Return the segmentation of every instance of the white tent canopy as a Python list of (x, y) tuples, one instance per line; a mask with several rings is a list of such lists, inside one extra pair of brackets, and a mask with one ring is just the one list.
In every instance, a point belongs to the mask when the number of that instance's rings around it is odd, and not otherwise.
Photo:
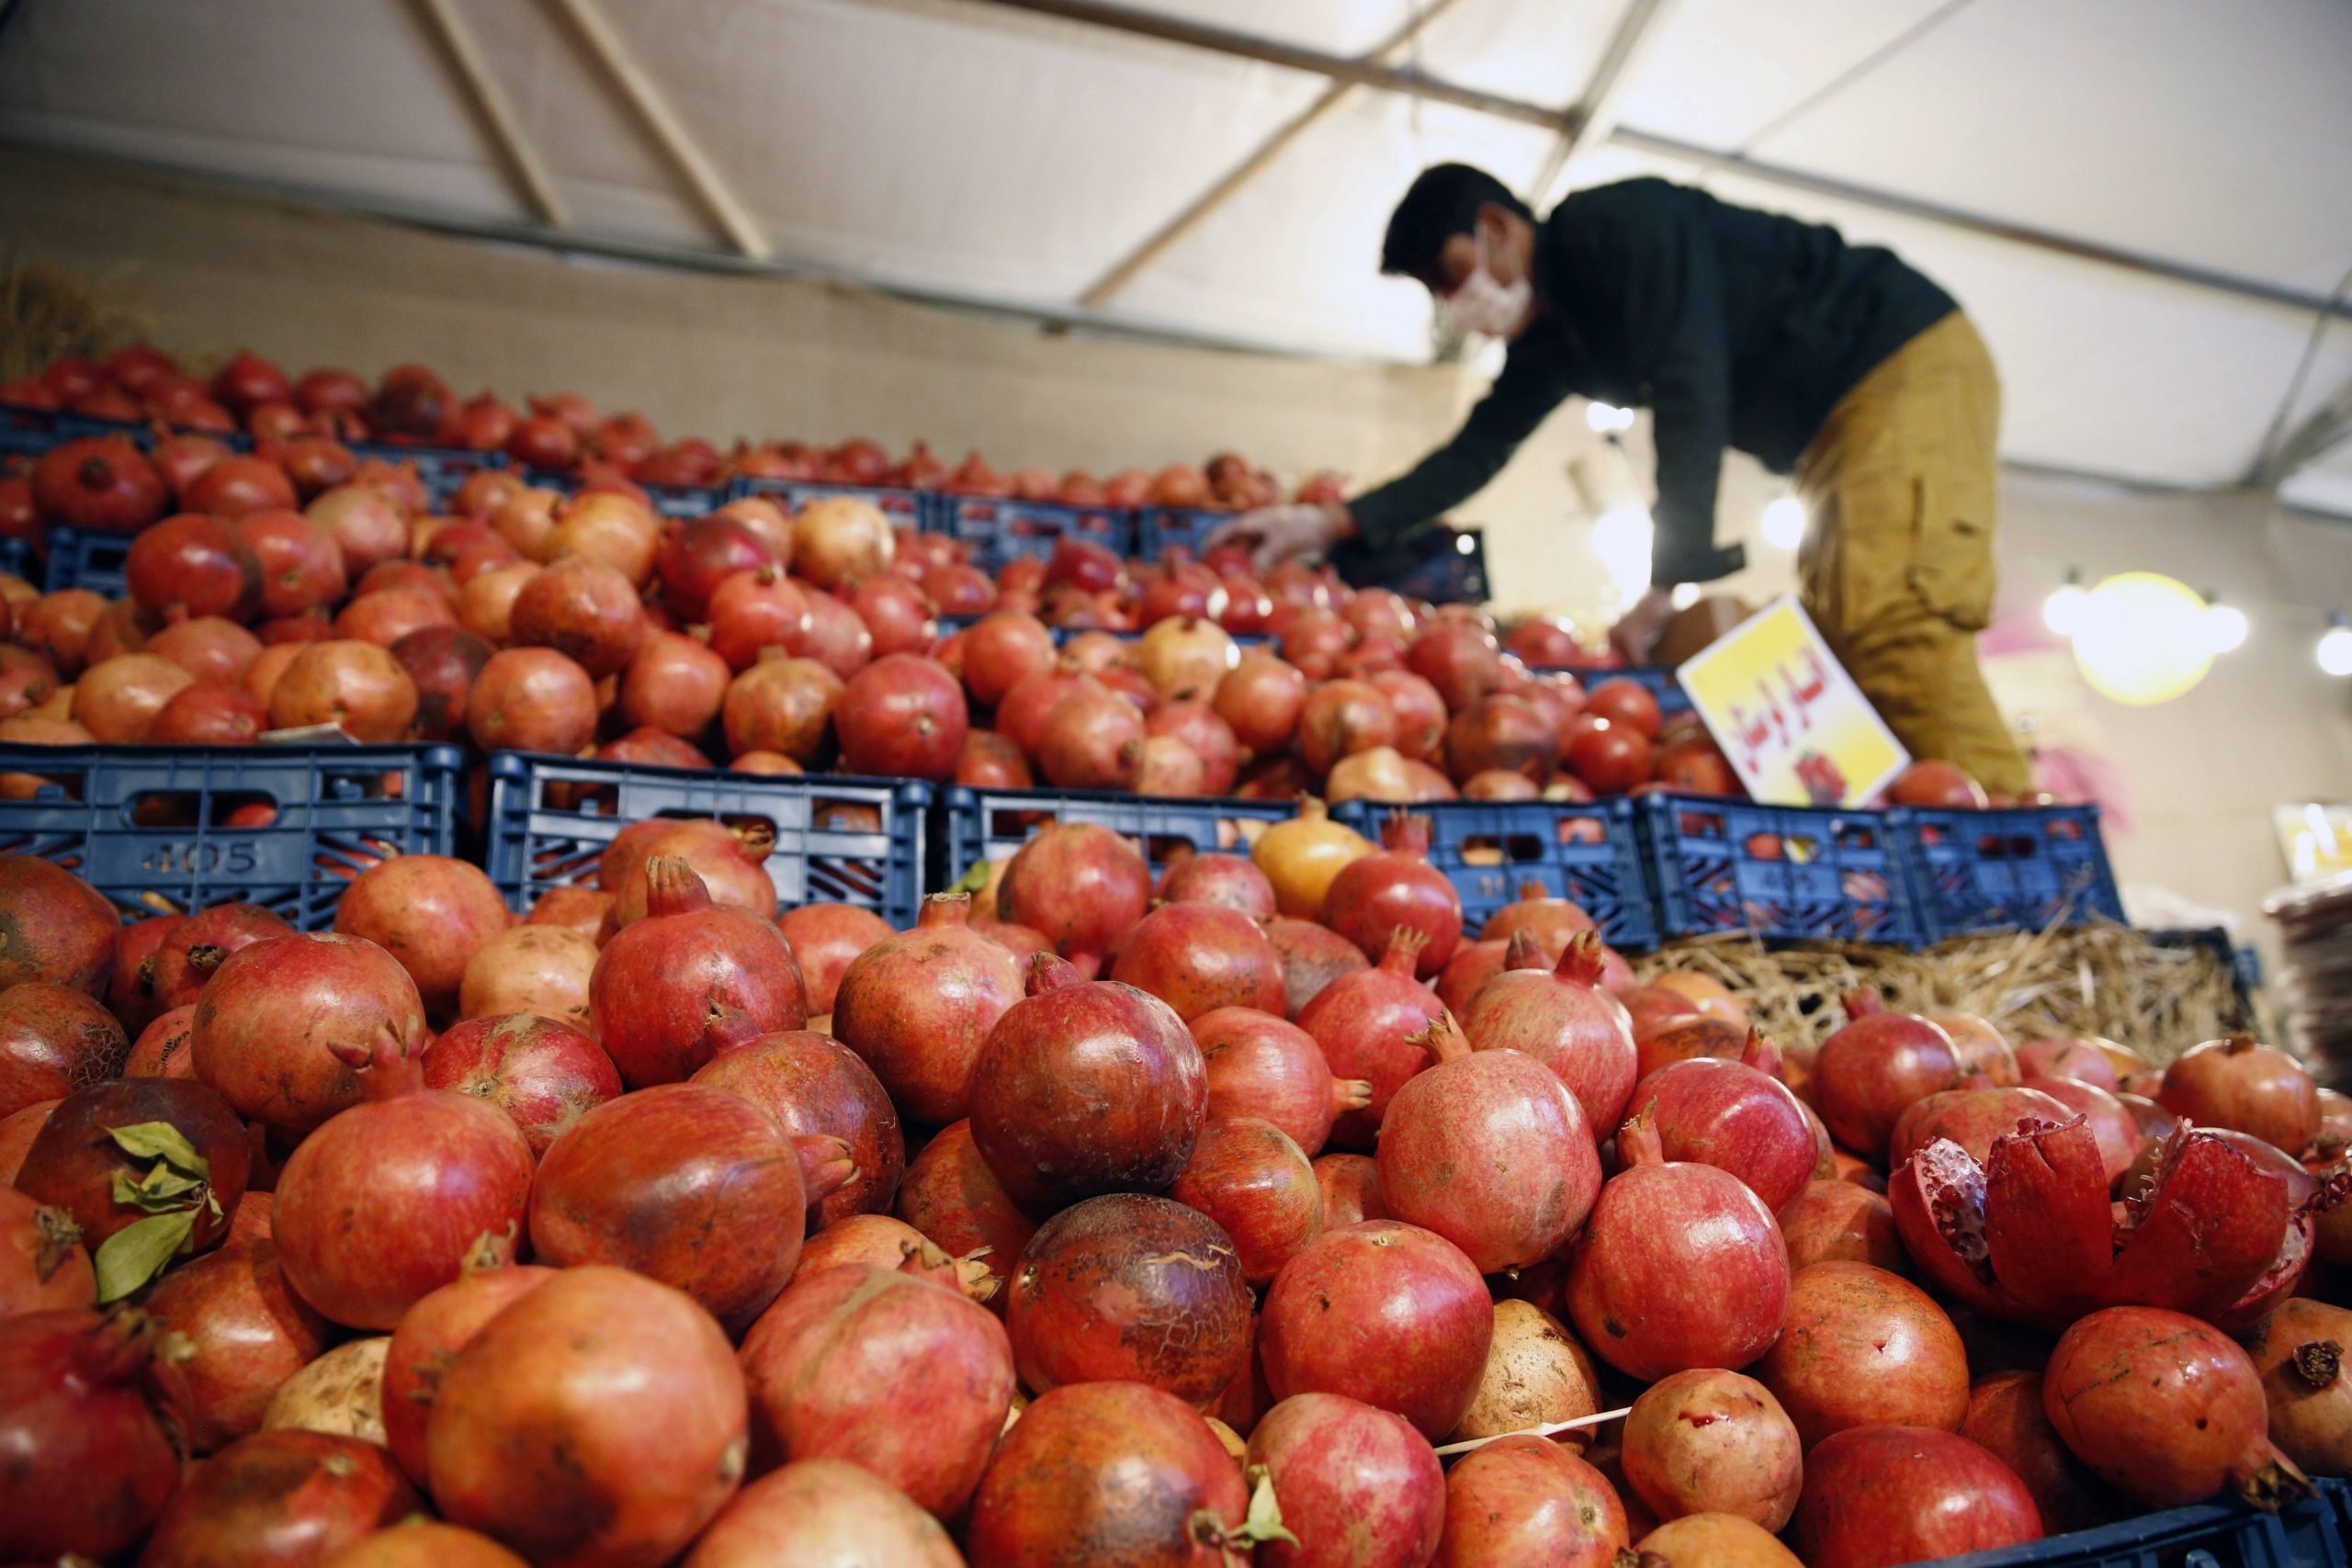
[[(1540, 195), (1645, 173), (1704, 183), (1728, 199), (1784, 210), (1898, 249), (1952, 290), (1983, 324), (2005, 371), (2010, 459), (2165, 484), (2236, 485), (2300, 427), (2288, 497), (2352, 514), (2352, 444), (2324, 439), (2351, 417), (2352, 8), (2331, 0), (0, 0), (0, 137), (294, 188), (350, 205), (592, 246), (779, 265), (934, 296), (1296, 352), (1414, 361), (1430, 354), (1426, 299), (1374, 266), (1385, 215), (1420, 165), (1457, 158), (1533, 189), (1575, 127), (1574, 156)], [(1104, 278), (1238, 168), (1247, 175), (1107, 291)], [(1379, 78), (1334, 95), (1331, 71)], [(2298, 397), (2287, 389), (2324, 320)]]

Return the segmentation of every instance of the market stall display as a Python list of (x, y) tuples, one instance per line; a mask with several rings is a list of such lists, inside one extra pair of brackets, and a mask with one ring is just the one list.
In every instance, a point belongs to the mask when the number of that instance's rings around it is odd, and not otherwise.
[[(25, 545), (123, 540), (119, 594), (0, 580), (10, 638), (0, 665), (0, 1434), (32, 1460), (0, 1475), (0, 1560), (241, 1561), (300, 1534), (306, 1562), (753, 1562), (820, 1535), (894, 1562), (1359, 1563), (1874, 1564), (1991, 1550), (1996, 1562), (2129, 1562), (2128, 1551), (2248, 1540), (2340, 1556), (2346, 1427), (2351, 1105), (2183, 984), (2120, 1044), (2041, 964), (2134, 999), (2183, 976), (2113, 916), (2095, 812), (1991, 803), (1947, 769), (1905, 777), (1886, 811), (1821, 813), (1749, 804), (1702, 728), (1557, 626), (1514, 629), (1319, 570), (1188, 553), (1170, 517), (1274, 493), (1238, 459), (1096, 484), (843, 446), (672, 443), (566, 396), (514, 412), (404, 367), (379, 385), (239, 357), (206, 384), (147, 350), (0, 389), (32, 421), (148, 416), (220, 434), (54, 434), (0, 503)], [(1018, 507), (1146, 512), (1160, 536), (1065, 526), (1007, 548)], [(946, 513), (889, 508), (885, 490), (1008, 503)], [(412, 464), (397, 441), (439, 442), (496, 461)]]

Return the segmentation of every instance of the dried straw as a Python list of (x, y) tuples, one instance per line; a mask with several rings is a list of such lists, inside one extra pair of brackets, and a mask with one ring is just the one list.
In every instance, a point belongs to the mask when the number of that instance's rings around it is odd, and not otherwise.
[(1980, 1013), (2013, 1041), (2100, 1034), (2132, 1047), (2160, 1066), (2190, 1046), (2237, 1029), (2263, 1029), (2269, 1020), (2247, 1015), (2228, 961), (2207, 945), (2162, 943), (2145, 933), (2110, 924), (1961, 938), (1923, 953), (1859, 944), (1816, 943), (1770, 947), (1745, 933), (1688, 940), (1633, 961), (1642, 979), (1675, 968), (1700, 971), (1744, 995), (1756, 1025), (1781, 1043), (1818, 1043), (1844, 1021), (1838, 1001), (1852, 988), (1874, 986), (1896, 1011)]
[(98, 358), (150, 333), (152, 325), (141, 312), (80, 278), (44, 265), (12, 256), (0, 269), (0, 381), (32, 375), (61, 357)]

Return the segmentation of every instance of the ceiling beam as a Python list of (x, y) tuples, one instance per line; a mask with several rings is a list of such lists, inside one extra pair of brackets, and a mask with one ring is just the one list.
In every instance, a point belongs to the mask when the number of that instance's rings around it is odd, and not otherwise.
[[(1617, 145), (1880, 210), (1956, 228), (2290, 310), (2352, 317), (2352, 302), (2220, 271), (1791, 168), (1621, 125), (1608, 131), (1607, 140)], [(1461, 86), (1417, 71), (1391, 68), (1095, 0), (965, 0), (966, 4), (1054, 17), (1207, 51), (1317, 74), (1359, 85), (1459, 106), (1493, 117), (1573, 133), (1578, 108), (1556, 109)]]
[(578, 35), (594, 62), (632, 109), (645, 131), (674, 166), (707, 215), (737, 250), (756, 263), (773, 260), (773, 249), (752, 215), (623, 42), (594, 0), (544, 0)]
[(488, 64), (473, 35), (448, 0), (413, 0), (415, 11), (440, 48), (470, 104), (487, 130), (512, 182), (537, 217), (554, 228), (569, 225), (570, 213), (551, 174), (526, 136), (509, 99)]
[(1497, 118), (1558, 130), (1568, 125), (1566, 111), (1461, 85), (1413, 70), (1315, 51), (1272, 39), (1095, 0), (965, 0), (969, 4), (1046, 17), (1328, 77), (1334, 81), (1450, 104)]
[(1560, 133), (1537, 176), (1526, 194), (1531, 206), (1549, 207), (1560, 179), (1574, 158), (1616, 128), (1616, 105), (1660, 31), (1675, 0), (1630, 0), (1580, 93), (1566, 127)]
[[(1079, 297), (1081, 306), (1100, 310), (1141, 272), (1240, 191), (1306, 131), (1327, 116), (1357, 87), (1353, 82), (1333, 81), (1316, 99), (1269, 135), (1245, 157), (1114, 265)], [(1376, 64), (1405, 45), (1458, 0), (1432, 0), (1364, 57)]]
[(1775, 164), (1621, 125), (1610, 133), (1609, 141), (1627, 149), (1991, 237), (2306, 313), (2352, 316), (2352, 300), (2335, 298), (2085, 239), (1928, 200)]
[(2273, 489), (2352, 435), (2352, 382), (2344, 384), (2257, 461), (2246, 481), (2254, 488)]

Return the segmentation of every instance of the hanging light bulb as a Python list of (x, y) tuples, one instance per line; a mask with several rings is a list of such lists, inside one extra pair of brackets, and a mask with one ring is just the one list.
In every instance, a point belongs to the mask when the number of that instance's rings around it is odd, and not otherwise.
[(1807, 519), (1804, 503), (1794, 496), (1782, 496), (1771, 502), (1764, 508), (1761, 520), (1762, 536), (1769, 545), (1782, 550), (1795, 550), (1803, 541)]
[(1702, 590), (1700, 584), (1692, 582), (1685, 582), (1675, 585), (1670, 593), (1669, 600), (1671, 607), (1678, 612), (1689, 609), (1697, 604), (1702, 596)]
[[(2075, 662), (2094, 690), (2114, 701), (2137, 707), (2153, 705), (2177, 698), (2199, 683), (2210, 669), (2213, 656), (2202, 638), (2207, 605), (2196, 592), (2168, 576), (2135, 570), (2105, 579), (2087, 595), (2072, 638)], [(2352, 631), (2346, 631), (2346, 671), (2352, 673)]]
[(2340, 677), (2352, 674), (2352, 622), (2342, 610), (2330, 614), (2327, 631), (2318, 640), (2315, 651), (2318, 666), (2325, 674)]
[(1618, 434), (1631, 429), (1635, 420), (1634, 412), (1597, 401), (1587, 404), (1586, 416), (1589, 426), (1595, 434)]
[(2064, 583), (2048, 596), (2043, 606), (2043, 619), (2049, 630), (2058, 636), (2071, 637), (2081, 628), (2090, 596), (2082, 586), (2080, 569), (2070, 568)]
[(2210, 592), (2205, 595), (2208, 602), (2200, 625), (2200, 634), (2209, 651), (2217, 655), (2233, 651), (2245, 645), (2251, 625), (2243, 611), (2221, 602), (2218, 593)]

